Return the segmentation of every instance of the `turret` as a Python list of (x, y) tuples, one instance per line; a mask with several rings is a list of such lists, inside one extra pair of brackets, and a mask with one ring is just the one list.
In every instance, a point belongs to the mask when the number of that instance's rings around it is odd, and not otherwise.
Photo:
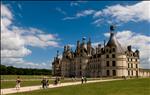
[(119, 53), (124, 53), (124, 51), (125, 51), (121, 45), (118, 41), (115, 34), (114, 29), (115, 31), (115, 27), (116, 26), (112, 25), (110, 27), (110, 37), (108, 42), (106, 46), (110, 48), (116, 48), (116, 52)]

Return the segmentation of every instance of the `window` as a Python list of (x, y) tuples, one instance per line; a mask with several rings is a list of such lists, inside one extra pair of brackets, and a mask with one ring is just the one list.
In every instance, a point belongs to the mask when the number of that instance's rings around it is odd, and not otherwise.
[(108, 49), (106, 49), (106, 52), (108, 52)]
[(131, 62), (131, 68), (133, 68), (133, 64)]
[(130, 68), (130, 64), (128, 62), (128, 68)]
[(112, 54), (112, 58), (115, 58), (115, 54)]
[(109, 58), (109, 55), (106, 55), (106, 58)]
[(108, 52), (111, 53), (111, 50)]
[(131, 60), (132, 62), (132, 57)]
[(128, 71), (128, 76), (130, 76), (130, 71)]
[(136, 58), (136, 63), (138, 61)]
[(116, 61), (112, 61), (112, 66), (116, 66)]
[(132, 77), (133, 75), (133, 70), (132, 72)]
[(138, 64), (136, 64), (136, 68), (138, 68)]
[(107, 72), (107, 76), (111, 75), (110, 74), (108, 69)]
[(113, 48), (113, 52), (115, 52), (115, 48)]
[(109, 67), (109, 61), (107, 61), (106, 65), (107, 63), (107, 67)]
[(113, 72), (113, 76), (116, 76), (116, 70), (111, 71)]
[(138, 71), (136, 71), (136, 76), (138, 76)]

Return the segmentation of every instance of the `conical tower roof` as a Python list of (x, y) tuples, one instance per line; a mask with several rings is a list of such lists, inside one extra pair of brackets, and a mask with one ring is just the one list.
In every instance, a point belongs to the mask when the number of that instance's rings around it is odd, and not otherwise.
[(116, 52), (119, 53), (124, 53), (125, 50), (118, 41), (114, 32), (110, 32), (110, 37), (108, 42), (106, 46), (111, 47), (115, 47), (116, 48)]

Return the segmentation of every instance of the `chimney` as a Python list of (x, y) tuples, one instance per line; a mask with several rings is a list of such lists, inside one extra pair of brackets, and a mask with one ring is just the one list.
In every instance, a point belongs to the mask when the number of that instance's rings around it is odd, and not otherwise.
[(132, 48), (130, 44), (127, 48), (129, 50), (127, 51), (132, 51)]

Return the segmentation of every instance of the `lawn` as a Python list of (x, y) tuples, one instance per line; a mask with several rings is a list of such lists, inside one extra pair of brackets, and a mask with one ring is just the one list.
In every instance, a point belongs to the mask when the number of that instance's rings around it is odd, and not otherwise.
[[(41, 85), (41, 81), (43, 77), (51, 78), (51, 76), (37, 75), (1, 75), (1, 80), (2, 78), (1, 82), (1, 86), (2, 90), (4, 88), (11, 88), (15, 87), (16, 83), (17, 82), (15, 82), (17, 77), (20, 76), (21, 81), (22, 79), (21, 86), (21, 87), (28, 86), (30, 86)], [(72, 79), (70, 78), (66, 78), (63, 80), (60, 81), (62, 82), (72, 82)], [(50, 85), (51, 84), (55, 81), (51, 79), (49, 81)], [(88, 77), (88, 80), (94, 80), (98, 78), (91, 78), (89, 79)], [(79, 78), (77, 79), (76, 80), (76, 81), (80, 81), (82, 79)]]
[(79, 85), (69, 86), (57, 88), (49, 89), (38, 90), (36, 91), (28, 92), (13, 94), (10, 95), (150, 95), (150, 79), (146, 78), (148, 79), (135, 79), (125, 80), (115, 81), (94, 83)]
[(16, 79), (18, 76), (22, 79), (43, 79), (41, 78), (46, 77), (50, 78), (52, 76), (48, 75), (50, 76), (46, 75), (1, 75), (1, 80), (16, 80)]

